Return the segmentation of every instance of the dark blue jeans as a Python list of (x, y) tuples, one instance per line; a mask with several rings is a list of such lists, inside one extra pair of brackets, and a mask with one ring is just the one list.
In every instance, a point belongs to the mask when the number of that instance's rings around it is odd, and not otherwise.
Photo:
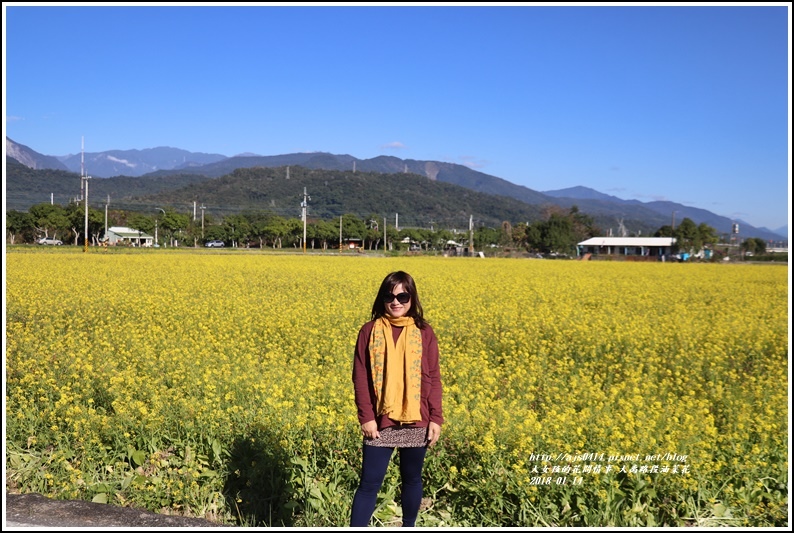
[[(377, 495), (383, 482), (394, 448), (363, 445), (363, 457), (361, 478), (352, 503), (351, 526), (368, 526), (376, 505)], [(403, 527), (411, 527), (415, 525), (422, 497), (422, 470), (427, 447), (423, 446), (414, 448), (398, 448), (400, 462), (402, 522)]]

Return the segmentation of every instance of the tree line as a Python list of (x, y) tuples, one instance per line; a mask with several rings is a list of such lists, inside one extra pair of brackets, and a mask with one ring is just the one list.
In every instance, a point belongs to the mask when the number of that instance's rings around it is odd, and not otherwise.
[[(106, 238), (106, 227), (123, 226), (151, 235), (157, 234), (158, 245), (200, 246), (211, 240), (221, 240), (230, 247), (303, 247), (304, 223), (301, 217), (290, 218), (265, 210), (249, 210), (221, 217), (210, 214), (200, 217), (180, 212), (172, 208), (160, 209), (154, 214), (145, 214), (137, 211), (115, 210), (103, 211), (88, 207), (88, 233), (91, 246), (101, 244)], [(444, 249), (451, 240), (467, 247), (470, 237), (468, 229), (398, 227), (386, 224), (383, 216), (373, 213), (365, 216), (349, 213), (335, 219), (307, 218), (305, 226), (306, 247), (312, 249), (329, 249), (353, 241), (367, 250), (398, 250), (414, 248), (426, 251)], [(533, 253), (575, 255), (577, 243), (604, 233), (591, 217), (573, 206), (567, 210), (557, 206), (546, 206), (539, 221), (514, 223), (505, 220), (500, 227), (477, 225), (470, 234), (474, 248), (507, 247)], [(73, 201), (65, 206), (49, 203), (32, 205), (27, 212), (14, 210), (5, 213), (8, 244), (34, 243), (41, 237), (57, 238), (75, 245), (84, 245), (85, 205)], [(704, 223), (698, 225), (686, 217), (677, 227), (662, 226), (653, 236), (676, 238), (676, 251), (696, 251), (721, 242), (716, 230)], [(765, 243), (760, 239), (748, 239), (742, 244), (743, 249), (758, 253), (764, 253)]]

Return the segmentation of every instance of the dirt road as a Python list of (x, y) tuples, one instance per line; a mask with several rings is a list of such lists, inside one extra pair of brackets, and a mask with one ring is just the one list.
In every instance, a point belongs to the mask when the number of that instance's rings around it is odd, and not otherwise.
[(200, 527), (226, 528), (231, 527), (203, 519), (159, 514), (145, 510), (77, 500), (52, 500), (40, 494), (13, 494), (5, 493), (5, 514), (3, 531), (15, 528), (93, 528), (116, 527), (135, 529), (155, 527), (180, 528), (190, 529)]

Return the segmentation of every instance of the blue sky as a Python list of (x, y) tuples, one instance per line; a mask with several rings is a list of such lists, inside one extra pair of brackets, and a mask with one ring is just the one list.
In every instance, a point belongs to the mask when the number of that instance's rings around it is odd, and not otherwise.
[(83, 137), (86, 152), (167, 147), (232, 156), (245, 152), (266, 155), (320, 151), (366, 159), (380, 155), (458, 163), (541, 192), (582, 185), (626, 199), (669, 200), (772, 229), (787, 225), (790, 217), (790, 4), (661, 5), (481, 5), (211, 5), (124, 4), (56, 6), (4, 3), (4, 135), (47, 156), (79, 153)]

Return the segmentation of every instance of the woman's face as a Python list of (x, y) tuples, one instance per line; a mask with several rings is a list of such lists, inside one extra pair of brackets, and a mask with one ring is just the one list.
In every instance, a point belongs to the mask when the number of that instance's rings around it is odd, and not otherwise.
[[(401, 303), (396, 297), (390, 302), (385, 302), (386, 311), (391, 317), (396, 318), (404, 316), (410, 310), (412, 303), (410, 299), (405, 303)], [(404, 292), (407, 295), (402, 283), (398, 283), (392, 290), (391, 295), (399, 295)]]

